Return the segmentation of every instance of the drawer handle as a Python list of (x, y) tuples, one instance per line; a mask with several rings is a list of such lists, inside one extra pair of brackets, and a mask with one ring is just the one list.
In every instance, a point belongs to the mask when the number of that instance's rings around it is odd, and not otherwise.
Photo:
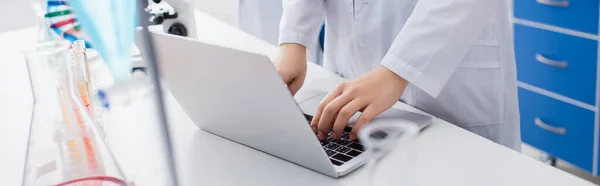
[(535, 57), (538, 62), (548, 65), (560, 68), (567, 68), (568, 64), (566, 61), (561, 61), (553, 60), (549, 59), (538, 53), (537, 53)]
[(568, 7), (570, 3), (569, 2), (568, 0), (536, 0), (539, 4), (548, 5), (548, 6), (563, 7)]
[(543, 122), (542, 120), (536, 117), (534, 121), (535, 125), (541, 128), (554, 133), (557, 134), (561, 135), (565, 135), (566, 133), (566, 129), (562, 127), (558, 127), (552, 126)]

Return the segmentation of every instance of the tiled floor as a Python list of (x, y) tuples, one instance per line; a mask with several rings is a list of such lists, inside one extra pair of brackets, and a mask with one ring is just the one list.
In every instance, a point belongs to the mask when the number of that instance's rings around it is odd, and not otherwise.
[[(556, 166), (558, 168), (564, 171), (565, 171), (582, 178), (594, 183), (598, 185), (600, 185), (600, 178), (596, 178), (589, 173), (571, 165), (569, 163), (559, 160), (558, 159)], [(541, 156), (542, 156), (542, 152), (528, 145), (524, 144), (523, 146), (522, 144), (522, 153), (523, 153), (535, 159), (540, 160)]]

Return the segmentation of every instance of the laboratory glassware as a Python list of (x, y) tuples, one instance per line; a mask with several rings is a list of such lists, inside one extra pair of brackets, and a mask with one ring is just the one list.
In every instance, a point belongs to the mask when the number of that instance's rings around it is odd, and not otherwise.
[[(170, 152), (165, 146), (161, 136), (163, 131), (156, 125), (160, 125), (157, 115), (157, 110), (153, 101), (154, 97), (152, 90), (152, 84), (147, 76), (142, 73), (134, 73), (128, 82), (117, 84), (99, 91), (99, 97), (103, 98), (104, 105), (108, 107), (106, 110), (107, 135), (108, 143), (117, 161), (123, 169), (127, 170), (126, 176), (132, 181), (139, 185), (173, 185), (173, 180), (170, 176), (170, 170), (168, 166), (168, 156)], [(117, 141), (122, 136), (128, 136), (127, 140)]]
[(366, 149), (365, 153), (370, 158), (367, 164), (367, 168), (370, 173), (367, 185), (376, 186), (389, 186), (404, 185), (402, 183), (412, 183), (410, 170), (414, 163), (414, 156), (409, 152), (413, 149), (412, 144), (419, 132), (419, 126), (412, 123), (398, 122), (396, 123), (382, 123), (370, 124), (362, 128), (359, 133), (359, 139)]
[(86, 46), (86, 42), (83, 40), (77, 40), (72, 44), (71, 51), (72, 62), (70, 66), (73, 72), (73, 79), (76, 86), (76, 93), (79, 97), (81, 102), (86, 108), (88, 113), (92, 120), (99, 128), (99, 132), (102, 138), (105, 138), (105, 132), (106, 130), (103, 121), (104, 111), (101, 105), (99, 105), (94, 97), (94, 92), (95, 90), (92, 73), (89, 66)]
[(54, 185), (58, 186), (77, 185), (116, 185), (121, 186), (129, 184), (126, 180), (122, 171), (113, 158), (111, 153), (99, 135), (97, 130), (75, 92), (75, 87), (73, 83), (73, 74), (69, 66), (70, 61), (69, 52), (70, 42), (63, 40), (57, 40), (39, 43), (32, 49), (25, 52), (30, 81), (34, 97), (34, 107), (31, 121), (23, 179), (23, 185)]
[[(174, 155), (165, 108), (165, 100), (163, 95), (161, 82), (159, 80), (160, 75), (157, 66), (154, 55), (152, 43), (152, 39), (149, 34), (148, 27), (148, 14), (144, 13), (144, 8), (148, 6), (148, 1), (144, 0), (139, 0), (137, 10), (140, 17), (139, 22), (141, 27), (144, 28), (142, 32), (143, 41), (140, 50), (149, 51), (142, 59), (148, 64), (148, 76), (137, 76), (135, 72), (128, 81), (118, 80), (124, 76), (118, 75), (120, 66), (108, 65), (116, 80), (116, 84), (109, 88), (105, 89), (103, 96), (98, 96), (109, 102), (102, 104), (108, 106), (109, 125), (110, 125), (108, 134), (112, 135), (117, 132), (125, 132), (137, 137), (136, 140), (128, 140), (132, 145), (139, 144), (142, 148), (134, 155), (138, 157), (135, 161), (128, 161), (123, 166), (129, 168), (131, 166), (134, 173), (131, 177), (136, 183), (156, 185), (178, 185), (177, 172), (175, 165)], [(111, 143), (111, 147), (117, 148), (129, 146), (121, 143), (115, 144)], [(121, 4), (122, 8), (119, 10), (127, 10), (127, 4)], [(117, 126), (112, 124), (115, 118), (120, 121)], [(115, 130), (118, 127), (130, 127), (130, 130), (125, 129)], [(135, 115), (140, 115), (145, 117), (131, 117)], [(132, 120), (132, 122), (122, 122), (128, 119)], [(118, 117), (119, 114), (129, 116)], [(126, 30), (126, 26), (119, 28)], [(126, 13), (120, 12), (117, 16)], [(125, 20), (121, 25), (128, 23)], [(130, 54), (128, 60), (132, 60)], [(123, 151), (115, 150), (119, 153)], [(127, 155), (131, 153), (121, 153)], [(127, 39), (126, 35), (123, 39)], [(120, 154), (116, 157), (121, 157)]]
[(79, 94), (80, 100), (86, 108), (89, 113), (90, 117), (94, 118), (94, 115), (92, 107), (94, 105), (91, 103), (92, 97), (91, 99), (90, 95), (92, 91), (91, 82), (91, 75), (89, 70), (89, 66), (87, 62), (86, 50), (85, 45), (85, 41), (81, 40), (76, 40), (78, 41), (73, 42), (71, 49), (72, 53), (72, 62), (70, 65), (73, 71), (73, 77), (74, 83), (77, 87), (76, 93)]

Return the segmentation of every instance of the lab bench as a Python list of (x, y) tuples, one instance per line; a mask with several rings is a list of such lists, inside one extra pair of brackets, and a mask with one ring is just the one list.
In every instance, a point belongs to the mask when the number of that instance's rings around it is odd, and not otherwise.
[(515, 0), (514, 5), (514, 37), (520, 111), (521, 133), (523, 142), (543, 151), (551, 156), (564, 160), (598, 177), (599, 123), (599, 92), (598, 39), (598, 33), (600, 12), (599, 0)]

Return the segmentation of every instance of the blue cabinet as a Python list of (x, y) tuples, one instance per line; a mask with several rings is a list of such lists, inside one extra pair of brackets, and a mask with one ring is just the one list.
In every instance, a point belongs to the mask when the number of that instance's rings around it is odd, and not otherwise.
[(556, 26), (592, 34), (598, 34), (599, 6), (599, 0), (514, 0), (514, 14), (515, 18), (523, 19)]
[(591, 105), (595, 104), (596, 87), (597, 55), (597, 50), (598, 42), (593, 40), (567, 35), (545, 30), (521, 25), (514, 25), (515, 34), (514, 39), (518, 73), (518, 80), (525, 83), (529, 84), (584, 102)]
[(579, 107), (521, 88), (519, 88), (520, 111), (522, 138), (523, 142), (529, 144), (554, 156), (559, 157), (592, 173), (593, 162), (594, 112), (583, 108)]
[(600, 147), (598, 134), (600, 133), (599, 120), (599, 76), (598, 58), (599, 54), (598, 31), (599, 26), (600, 8), (599, 0), (514, 0), (514, 32), (515, 54), (517, 66), (517, 78), (519, 82), (519, 103), (522, 141), (555, 157), (566, 161), (597, 176), (598, 172)]

